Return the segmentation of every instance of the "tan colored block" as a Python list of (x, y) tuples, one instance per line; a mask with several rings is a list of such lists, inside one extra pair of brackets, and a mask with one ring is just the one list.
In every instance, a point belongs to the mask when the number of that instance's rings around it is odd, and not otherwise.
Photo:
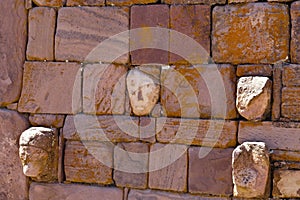
[(281, 112), (282, 116), (289, 119), (293, 121), (300, 121), (300, 87), (284, 87), (282, 90), (282, 97)]
[(32, 126), (41, 126), (52, 127), (59, 128), (63, 127), (65, 117), (64, 115), (60, 115), (42, 114), (32, 114), (29, 116), (29, 120)]
[(279, 161), (289, 161), (300, 162), (300, 151), (290, 151), (276, 150), (272, 150), (272, 153), (270, 155), (272, 160)]
[(237, 76), (268, 76), (268, 77), (272, 76), (272, 66), (270, 65), (239, 65), (237, 66), (237, 70), (236, 72)]
[(104, 6), (105, 2), (105, 0), (67, 0), (67, 4), (65, 5), (70, 6)]
[(52, 7), (60, 7), (64, 5), (65, 1), (66, 0), (49, 0), (51, 1), (47, 0), (32, 0), (37, 6), (41, 6)]
[[(292, 25), (291, 34), (291, 49), (290, 47), (291, 53), (290, 51), (291, 57), (291, 61), (294, 63), (300, 63), (300, 2), (298, 1), (296, 1), (291, 4), (290, 14), (291, 16), (291, 27)], [(286, 1), (290, 1), (292, 0), (288, 0)]]
[(282, 70), (282, 81), (283, 85), (289, 87), (296, 86), (300, 86), (300, 65), (290, 64), (289, 65), (285, 65)]
[(26, 55), (28, 60), (54, 60), (54, 36), (56, 24), (56, 13), (55, 9), (51, 8), (43, 7), (37, 7), (30, 10), (28, 18), (29, 20), (29, 33), (27, 49)]
[(130, 6), (136, 4), (152, 4), (157, 2), (157, 0), (108, 0), (107, 2), (106, 0), (107, 5), (116, 6)]
[(273, 188), (273, 195), (274, 197), (287, 198), (299, 198), (300, 196), (300, 183), (299, 185), (300, 179), (300, 171), (294, 170), (276, 170), (274, 171)]
[(164, 0), (161, 2), (168, 4), (202, 4), (209, 5), (220, 4), (224, 4), (227, 2), (224, 0)]

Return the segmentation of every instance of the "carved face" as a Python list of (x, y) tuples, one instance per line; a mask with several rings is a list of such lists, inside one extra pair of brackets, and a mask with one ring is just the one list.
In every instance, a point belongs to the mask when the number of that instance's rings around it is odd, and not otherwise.
[(23, 167), (23, 172), (26, 176), (35, 177), (39, 176), (45, 169), (46, 168), (49, 156), (48, 152), (40, 148), (35, 147), (31, 146), (20, 146), (19, 151), (19, 155), (21, 159)]

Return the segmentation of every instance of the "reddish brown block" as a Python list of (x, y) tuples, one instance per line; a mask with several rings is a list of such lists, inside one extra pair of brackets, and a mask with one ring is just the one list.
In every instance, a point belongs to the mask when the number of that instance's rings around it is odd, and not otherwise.
[(105, 0), (67, 0), (67, 6), (104, 6), (105, 4)]
[(116, 6), (128, 6), (136, 4), (148, 4), (155, 3), (158, 1), (156, 0), (107, 0), (106, 3), (107, 5)]
[(282, 97), (281, 112), (282, 116), (291, 120), (298, 121), (300, 121), (300, 87), (284, 87), (282, 90)]
[(291, 87), (295, 86), (300, 87), (300, 65), (290, 64), (289, 65), (285, 65), (283, 68), (282, 77), (282, 84), (285, 86)]
[[(232, 178), (231, 174), (232, 170), (231, 163), (231, 156), (233, 149), (214, 149), (203, 147), (189, 147), (189, 178), (188, 176), (189, 183), (189, 192), (194, 193), (208, 194), (217, 195), (232, 195)], [(209, 152), (205, 157), (201, 158), (199, 152), (201, 150), (204, 152)]]
[(273, 70), (273, 83), (272, 92), (273, 96), (272, 111), (272, 121), (276, 121), (280, 119), (281, 111), (281, 98), (282, 80), (282, 63), (277, 63), (279, 64), (275, 64)]
[(53, 7), (59, 7), (63, 6), (66, 0), (31, 0), (38, 6)]
[(283, 4), (255, 3), (249, 3), (247, 4), (240, 4), (221, 6), (216, 6), (213, 10), (212, 49), (213, 60), (216, 62), (223, 62), (236, 64), (245, 63), (251, 63), (255, 64), (260, 63), (274, 63), (287, 58), (289, 49), (289, 19), (288, 6)]
[(18, 106), (18, 110), (21, 112), (40, 113), (59, 114), (70, 113), (74, 113), (78, 111), (80, 104), (80, 99), (78, 95), (80, 92), (80, 71), (80, 65), (76, 63), (42, 62), (26, 62), (24, 66), (23, 86), (22, 93)]
[(208, 5), (221, 4), (225, 4), (226, 2), (226, 0), (164, 0), (161, 2), (168, 4), (204, 4)]
[(291, 34), (291, 49), (290, 47), (291, 53), (290, 51), (291, 57), (291, 61), (294, 63), (300, 63), (300, 2), (298, 1), (291, 3), (290, 16), (291, 14), (291, 27), (292, 25)]
[[(131, 31), (130, 36), (130, 44), (131, 62), (135, 65), (153, 63), (164, 64), (168, 64), (168, 52), (160, 49), (168, 50), (169, 44), (169, 36), (168, 31), (154, 31), (147, 29), (148, 27), (169, 28), (169, 7), (166, 5), (144, 5), (142, 6), (135, 6), (131, 7), (131, 20), (130, 27)], [(153, 46), (157, 48), (146, 49)], [(134, 30), (138, 28), (142, 28), (143, 29)], [(142, 50), (135, 50), (140, 49)]]
[(236, 72), (237, 76), (268, 76), (268, 77), (272, 76), (272, 66), (270, 65), (239, 65), (237, 66), (237, 70)]
[[(203, 51), (209, 55), (210, 53), (210, 6), (204, 5), (172, 5), (170, 9), (170, 26), (171, 30), (174, 30), (186, 35), (192, 39), (204, 48)], [(187, 50), (181, 45), (181, 41), (175, 36), (173, 32), (170, 32), (170, 58), (169, 63), (184, 63), (188, 62), (183, 59), (185, 58), (180, 57), (180, 50), (182, 54), (186, 51), (191, 51), (192, 54), (197, 50), (190, 49), (188, 48), (192, 48), (191, 45), (186, 45)], [(199, 56), (193, 57), (193, 55), (189, 55), (188, 61), (199, 64), (208, 62), (208, 60)], [(171, 53), (172, 52), (178, 52), (178, 55)]]
[(65, 145), (64, 165), (65, 175), (67, 181), (76, 182), (95, 183), (102, 184), (109, 184), (113, 183), (112, 174), (112, 170), (111, 168), (113, 164), (113, 145), (111, 144), (99, 142), (87, 142), (71, 141), (67, 141)]
[(54, 60), (54, 36), (56, 20), (56, 13), (55, 9), (51, 8), (41, 7), (37, 7), (29, 10), (29, 35), (26, 55), (28, 60)]
[(29, 120), (32, 126), (41, 126), (52, 127), (59, 128), (63, 127), (65, 117), (64, 115), (60, 115), (42, 114), (32, 114), (29, 116)]
[(140, 139), (143, 141), (151, 143), (155, 143), (156, 140), (155, 135), (156, 122), (156, 118), (148, 117), (140, 117), (139, 131), (140, 135)]

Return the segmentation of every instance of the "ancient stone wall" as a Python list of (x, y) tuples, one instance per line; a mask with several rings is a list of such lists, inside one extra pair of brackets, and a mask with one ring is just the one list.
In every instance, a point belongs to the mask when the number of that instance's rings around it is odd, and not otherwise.
[[(0, 142), (2, 149), (0, 155), (0, 199), (29, 199), (33, 200), (54, 199), (99, 199), (118, 200), (187, 199), (191, 200), (255, 198), (259, 199), (300, 198), (300, 1), (286, 0), (105, 0), (1, 0), (0, 16)], [(29, 167), (40, 166), (42, 162), (49, 170), (38, 177), (29, 171)], [(51, 135), (49, 148), (45, 148), (42, 135), (46, 132)], [(44, 127), (48, 129), (28, 129), (31, 127)], [(26, 129), (29, 136), (21, 135)], [(45, 158), (50, 155), (51, 162)]]

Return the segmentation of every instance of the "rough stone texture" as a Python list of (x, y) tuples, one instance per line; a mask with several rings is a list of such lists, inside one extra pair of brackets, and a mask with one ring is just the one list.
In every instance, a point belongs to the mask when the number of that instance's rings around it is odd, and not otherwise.
[(238, 65), (237, 68), (236, 75), (240, 77), (241, 76), (266, 76), (271, 77), (272, 75), (272, 66), (270, 65)]
[(65, 170), (66, 181), (77, 182), (93, 183), (104, 184), (109, 184), (113, 183), (112, 175), (113, 155), (113, 146), (107, 143), (92, 141), (87, 142), (71, 141), (66, 141), (65, 148), (64, 162)]
[(259, 0), (228, 0), (228, 3), (247, 3), (256, 2)]
[(290, 16), (291, 14), (291, 27), (292, 25), (291, 34), (291, 53), (290, 51), (291, 57), (291, 61), (294, 63), (300, 63), (300, 2), (298, 1), (291, 3)]
[(159, 82), (160, 78), (160, 76), (162, 65), (145, 64), (143, 65), (141, 65), (137, 66), (138, 69), (144, 73), (152, 77)]
[(270, 164), (269, 159), (268, 150), (264, 142), (245, 142), (234, 149), (232, 156), (233, 180), (234, 184), (233, 195), (237, 197), (248, 198), (265, 198), (269, 196), (269, 183), (270, 175), (269, 177), (270, 169)]
[(162, 0), (163, 3), (170, 4), (204, 4), (208, 5), (221, 4), (225, 4), (226, 2), (226, 0)]
[(168, 190), (179, 192), (183, 192), (187, 190), (187, 171), (188, 161), (186, 147), (182, 145), (170, 145), (168, 146), (161, 144), (157, 143), (152, 145), (150, 150), (149, 167), (149, 188), (153, 189)]
[(290, 170), (299, 170), (300, 168), (300, 162), (286, 161), (276, 161), (272, 163), (274, 164), (273, 165), (275, 169)]
[(272, 83), (269, 78), (265, 77), (260, 77), (256, 76), (252, 77), (251, 76), (247, 77), (242, 77), (238, 80), (237, 89), (237, 93), (236, 106), (239, 114), (248, 120), (255, 121), (261, 121), (265, 119), (269, 115), (271, 107), (271, 101)]
[(83, 112), (91, 114), (98, 114), (102, 115), (107, 114), (124, 114), (125, 110), (125, 94), (126, 86), (125, 81), (127, 70), (125, 66), (121, 65), (89, 64), (84, 67), (83, 78)]
[[(206, 5), (172, 5), (170, 8), (170, 29), (174, 30), (186, 35), (192, 39), (194, 39), (198, 44), (202, 46), (204, 52), (210, 55), (210, 16), (211, 12), (210, 10), (210, 6)], [(177, 38), (171, 31), (170, 33), (170, 52), (178, 51), (178, 50), (184, 53), (187, 51), (195, 52), (198, 50), (190, 49), (193, 45), (186, 45), (187, 50), (181, 45), (182, 41)], [(169, 63), (186, 63), (185, 59), (175, 54), (170, 53)], [(189, 57), (188, 60), (191, 63), (196, 63), (200, 64), (209, 62), (208, 60), (202, 57), (197, 55), (196, 57)]]
[(65, 5), (70, 6), (104, 6), (105, 4), (105, 0), (67, 0), (67, 4)]
[(29, 120), (32, 126), (41, 126), (52, 127), (59, 128), (63, 127), (64, 119), (65, 119), (64, 115), (60, 115), (42, 114), (32, 114), (29, 116)]
[(300, 162), (300, 151), (290, 151), (276, 150), (272, 150), (272, 154), (270, 154), (272, 160), (279, 161), (291, 161)]
[(74, 116), (70, 115), (66, 117), (66, 118), (63, 130), (64, 135), (65, 139), (70, 140), (88, 140), (101, 141), (122, 142), (133, 142), (139, 140), (139, 135), (138, 124), (139, 122), (138, 118), (131, 117), (127, 116), (100, 116), (96, 117), (91, 115), (82, 115)]
[(153, 190), (130, 190), (128, 197), (128, 200), (141, 200), (139, 199), (148, 200), (228, 200), (228, 198), (222, 197), (205, 197), (193, 195), (186, 194), (180, 193), (175, 193), (165, 192)]
[(274, 172), (273, 187), (273, 191), (272, 193), (274, 197), (287, 198), (299, 198), (300, 196), (300, 171), (292, 170), (275, 170)]
[(272, 91), (273, 95), (272, 114), (272, 121), (276, 121), (280, 119), (281, 113), (281, 98), (282, 80), (282, 63), (279, 63), (274, 65), (273, 74), (273, 86)]
[(80, 81), (80, 65), (76, 63), (67, 63), (39, 62), (26, 62), (24, 66), (24, 73), (22, 94), (19, 102), (18, 109), (19, 112), (41, 113), (58, 114), (58, 113), (65, 114), (69, 114), (78, 111), (79, 103), (79, 97), (74, 95), (79, 93), (80, 87), (79, 83), (75, 82), (76, 77)]
[[(232, 183), (231, 170), (232, 172), (231, 163), (231, 156), (233, 149), (223, 149), (200, 147), (189, 147), (189, 175), (188, 179), (189, 185), (189, 192), (192, 193), (210, 194), (217, 195), (232, 195)], [(204, 158), (202, 153), (206, 153), (205, 152), (209, 152)], [(201, 155), (201, 158), (198, 156)]]
[(23, 65), (25, 58), (26, 45), (27, 35), (27, 19), (26, 10), (24, 5), (24, 1), (14, 0), (2, 0), (0, 10), (0, 72), (0, 105), (1, 107), (9, 104), (18, 100), (21, 92)]
[(89, 199), (93, 199), (101, 197), (101, 200), (123, 200), (123, 192), (120, 188), (99, 187), (86, 185), (72, 184), (56, 184), (36, 183), (31, 183), (29, 193), (30, 200), (38, 200), (61, 199), (72, 199), (76, 200)]
[(116, 6), (130, 6), (134, 4), (150, 4), (155, 3), (158, 1), (156, 0), (107, 0), (106, 3), (107, 5)]
[(32, 127), (22, 133), (19, 140), (19, 155), (22, 162), (23, 169), (23, 173), (27, 176), (32, 178), (33, 180), (46, 182), (47, 181), (53, 181), (57, 180), (58, 158), (58, 135), (57, 131), (49, 128), (39, 127)]
[(144, 73), (137, 69), (133, 69), (129, 71), (129, 72), (126, 79), (127, 89), (129, 96), (130, 102), (132, 109), (133, 113), (138, 116), (149, 115), (159, 98), (160, 88), (159, 84), (157, 84), (157, 80), (154, 79), (150, 76)]
[(298, 121), (300, 121), (300, 87), (284, 87), (282, 90), (282, 97), (281, 112), (282, 116), (291, 120)]
[(0, 109), (0, 139), (1, 151), (0, 158), (1, 162), (0, 173), (0, 198), (4, 200), (9, 199), (27, 199), (27, 181), (25, 176), (22, 172), (22, 165), (18, 155), (18, 143), (19, 137), (24, 130), (28, 128), (29, 124), (27, 120), (22, 116), (15, 111), (11, 111), (4, 109)]
[[(55, 42), (55, 59), (61, 61), (67, 60), (72, 61), (101, 61), (112, 62), (115, 58), (110, 57), (117, 54), (120, 56), (115, 62), (122, 63), (126, 63), (128, 60), (128, 54), (123, 55), (124, 52), (128, 53), (128, 36), (110, 40), (109, 46), (105, 46), (105, 52), (102, 48), (95, 50), (93, 50), (96, 47), (102, 42), (113, 35), (118, 34), (124, 31), (128, 31), (129, 25), (129, 19), (128, 8), (106, 7), (71, 7), (67, 8), (63, 8), (59, 10), (58, 15), (57, 28)], [(93, 54), (89, 53), (93, 51)]]
[(149, 145), (142, 143), (119, 143), (114, 150), (114, 174), (113, 178), (117, 186), (120, 187), (138, 188), (145, 189), (147, 188), (147, 178), (149, 153)]
[[(236, 118), (237, 115), (235, 107), (235, 71), (233, 66), (229, 65), (198, 65), (194, 67), (178, 66), (165, 69), (162, 70), (161, 81), (162, 85), (161, 96), (161, 102), (163, 107), (166, 111), (167, 116), (172, 117), (209, 118), (212, 116), (218, 118), (231, 119)], [(214, 109), (212, 111), (212, 104)], [(223, 83), (224, 87), (221, 87)], [(210, 88), (210, 92), (208, 88)]]
[(300, 87), (300, 65), (292, 64), (287, 65), (283, 66), (282, 71), (282, 83), (284, 86), (291, 87), (295, 86)]
[(27, 49), (26, 54), (28, 60), (54, 60), (54, 37), (56, 22), (56, 12), (54, 8), (42, 7), (37, 7), (30, 10), (28, 18), (29, 20), (29, 33)]
[(140, 140), (151, 143), (155, 143), (156, 141), (155, 132), (156, 134), (156, 119), (152, 117), (140, 117), (139, 130)]
[(281, 4), (255, 3), (250, 3), (248, 4), (243, 4), (220, 6), (216, 6), (213, 10), (212, 50), (213, 54), (213, 58), (215, 62), (229, 62), (234, 64), (247, 63), (274, 63), (280, 60), (285, 60), (288, 55), (289, 47), (289, 19), (288, 6)]
[[(130, 25), (130, 29), (143, 28), (143, 30), (130, 33), (130, 48), (131, 60), (132, 64), (136, 65), (152, 63), (164, 64), (168, 64), (168, 52), (160, 49), (144, 49), (144, 48), (148, 48), (151, 46), (161, 47), (167, 50), (169, 46), (169, 34), (159, 33), (160, 37), (155, 37), (152, 35), (157, 35), (158, 33), (153, 32), (146, 27), (152, 27), (169, 28), (169, 9), (168, 5), (144, 5), (142, 6), (132, 6), (131, 9)], [(143, 48), (143, 49), (134, 51), (137, 48)], [(147, 40), (144, 39), (147, 38)]]
[(53, 7), (59, 7), (63, 6), (66, 0), (31, 0), (38, 6)]
[(259, 141), (263, 142), (271, 149), (276, 149), (289, 150), (300, 151), (299, 143), (300, 137), (300, 129), (295, 127), (289, 127), (288, 124), (284, 126), (282, 125), (277, 125), (276, 123), (272, 124), (272, 122), (261, 122), (257, 123), (247, 122), (242, 121), (239, 123), (238, 142), (241, 143), (248, 141), (254, 141), (252, 142)]
[[(196, 145), (207, 146), (218, 148), (235, 147), (236, 143), (236, 138), (238, 122), (232, 121), (205, 120), (186, 119), (170, 118), (158, 118), (156, 126), (156, 134), (158, 142), (167, 143), (165, 142)], [(209, 128), (211, 129), (211, 132), (208, 132)]]
[(9, 104), (5, 107), (10, 110), (14, 110), (17, 111), (18, 107), (18, 103), (11, 103), (13, 104)]

